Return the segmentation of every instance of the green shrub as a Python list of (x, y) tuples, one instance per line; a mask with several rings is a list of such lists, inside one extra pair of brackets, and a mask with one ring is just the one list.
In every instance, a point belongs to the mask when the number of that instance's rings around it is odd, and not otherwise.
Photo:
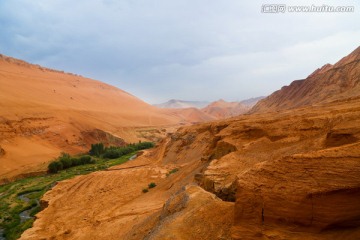
[(149, 184), (148, 185), (148, 186), (150, 189), (156, 187), (157, 186), (156, 183), (152, 182)]
[(48, 172), (51, 173), (57, 173), (58, 172), (57, 163), (54, 161), (52, 162), (48, 165)]
[(97, 144), (93, 144), (92, 143), (91, 148), (89, 152), (90, 155), (100, 157), (100, 155), (102, 155), (105, 151), (105, 149), (103, 143), (95, 143)]
[(176, 173), (176, 172), (180, 170), (178, 168), (174, 168), (176, 169), (172, 169), (171, 171), (168, 171), (170, 172), (166, 174), (167, 177), (172, 174)]
[(140, 142), (136, 144), (134, 143), (126, 145), (128, 146), (116, 147), (117, 146), (104, 147), (103, 143), (92, 144), (90, 149), (89, 154), (93, 156), (98, 156), (98, 157), (102, 156), (103, 158), (112, 159), (118, 158), (136, 151), (151, 148), (155, 146), (154, 143), (150, 142)]
[(54, 161), (52, 162), (48, 165), (48, 169), (49, 173), (57, 173), (59, 171), (63, 169), (63, 166), (62, 162), (58, 161)]
[(91, 156), (86, 155), (82, 156), (79, 158), (70, 158), (70, 155), (68, 154), (62, 153), (57, 159), (56, 161), (51, 162), (48, 166), (48, 172), (51, 173), (56, 173), (61, 170), (76, 166), (87, 164), (95, 163), (95, 160), (91, 158)]
[(174, 169), (173, 169), (168, 173), (171, 174), (172, 174), (178, 171), (180, 169), (176, 168)]
[(145, 187), (142, 191), (143, 193), (147, 193), (149, 190), (146, 188)]
[(71, 167), (72, 166), (72, 162), (70, 158), (60, 158), (60, 160), (59, 160), (62, 164), (63, 165), (63, 169), (66, 169)]
[(87, 164), (94, 163), (95, 159), (94, 161), (91, 157), (92, 156), (86, 155), (82, 156), (80, 158), (80, 163), (83, 164)]
[(66, 169), (71, 167), (72, 166), (72, 162), (70, 158), (71, 158), (70, 155), (70, 154), (62, 152), (58, 158), (58, 162), (59, 161), (62, 163), (63, 167), (63, 169)]
[(81, 160), (79, 159), (81, 158), (71, 158), (72, 164), (72, 166), (78, 166), (82, 164)]
[(103, 155), (104, 158), (112, 159), (119, 158), (120, 156), (119, 152), (116, 150), (107, 150)]
[(136, 144), (135, 145), (136, 150), (142, 150), (152, 148), (156, 145), (155, 144), (151, 142), (138, 142), (140, 143)]

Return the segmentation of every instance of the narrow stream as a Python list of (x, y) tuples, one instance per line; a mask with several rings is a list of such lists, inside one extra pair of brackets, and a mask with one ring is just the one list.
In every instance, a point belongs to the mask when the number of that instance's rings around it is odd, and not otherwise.
[[(40, 205), (38, 200), (36, 200), (36, 205), (27, 210), (23, 211), (24, 212), (19, 213), (20, 221), (22, 223), (30, 219), (32, 219), (35, 217), (30, 216), (31, 211)], [(19, 199), (27, 203), (28, 203), (32, 200), (27, 196), (33, 193), (35, 192), (29, 192), (31, 193), (22, 194), (18, 196), (18, 200)], [(4, 231), (6, 231), (2, 228), (0, 228), (0, 240), (6, 240), (5, 236), (4, 235)]]
[[(30, 216), (31, 211), (40, 206), (39, 202), (40, 201), (36, 200), (36, 205), (29, 209), (24, 211), (19, 214), (21, 222), (22, 223), (30, 219), (32, 219), (35, 217)], [(30, 193), (23, 194), (18, 196), (19, 199), (29, 204), (30, 200), (27, 196), (33, 193), (34, 192), (30, 192)], [(1, 240), (1, 237), (0, 239)]]
[(4, 229), (0, 228), (0, 240), (6, 240), (4, 236)]

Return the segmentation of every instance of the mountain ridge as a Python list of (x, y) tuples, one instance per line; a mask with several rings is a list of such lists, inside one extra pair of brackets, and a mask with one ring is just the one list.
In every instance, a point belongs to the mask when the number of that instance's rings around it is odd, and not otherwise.
[(204, 107), (210, 103), (211, 102), (203, 101), (190, 101), (184, 100), (172, 99), (168, 101), (163, 103), (157, 104), (153, 104), (154, 106), (162, 108), (190, 108), (192, 107), (200, 109)]
[(360, 46), (351, 53), (333, 65), (327, 64), (322, 67), (317, 69), (305, 79), (297, 80), (293, 81), (289, 86), (283, 86), (280, 90), (276, 91), (266, 98), (260, 101), (251, 109), (250, 113), (258, 113), (263, 112), (284, 110), (289, 109), (317, 104), (323, 104), (327, 102), (335, 101), (352, 97), (357, 96), (360, 89)]

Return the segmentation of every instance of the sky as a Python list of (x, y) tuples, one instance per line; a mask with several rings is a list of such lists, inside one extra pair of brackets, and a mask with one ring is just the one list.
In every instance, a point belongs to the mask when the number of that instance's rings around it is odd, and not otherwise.
[[(209, 101), (224, 99), (228, 101), (237, 101), (249, 98), (268, 95), (295, 80), (305, 78), (315, 70), (327, 63), (334, 63), (351, 52), (360, 45), (360, 3), (356, 0), (312, 0), (243, 1), (239, 0), (71, 0), (2, 0), (0, 4), (0, 53), (47, 67), (74, 73), (108, 83), (124, 90), (151, 104), (164, 102), (170, 99)], [(262, 13), (263, 4), (286, 4), (286, 6), (354, 6), (354, 12), (306, 12)]]

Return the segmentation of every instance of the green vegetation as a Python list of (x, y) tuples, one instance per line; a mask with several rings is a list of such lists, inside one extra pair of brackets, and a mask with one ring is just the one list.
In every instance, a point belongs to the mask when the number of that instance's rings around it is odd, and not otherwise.
[(95, 143), (97, 144), (93, 144), (92, 143), (91, 148), (89, 152), (90, 155), (100, 157), (105, 151), (105, 149), (103, 143)]
[(51, 162), (48, 166), (48, 172), (51, 173), (56, 173), (64, 169), (67, 169), (71, 167), (88, 164), (94, 164), (95, 162), (95, 160), (90, 157), (91, 156), (85, 155), (81, 156), (77, 158), (73, 157), (66, 153), (61, 153), (61, 154), (55, 161)]
[[(105, 169), (115, 165), (121, 164), (125, 162), (140, 149), (148, 148), (151, 145), (147, 143), (131, 144), (133, 151), (114, 159), (106, 159), (102, 156), (106, 153), (105, 148), (103, 152), (98, 157), (94, 155), (93, 157), (86, 155), (72, 157), (68, 154), (62, 153), (56, 160), (49, 164), (48, 169), (51, 174), (23, 179), (4, 185), (0, 186), (0, 228), (5, 230), (4, 231), (5, 238), (11, 240), (19, 238), (23, 231), (24, 231), (32, 226), (34, 220), (31, 219), (21, 222), (19, 214), (26, 210), (30, 210), (30, 216), (33, 216), (41, 210), (37, 203), (44, 194), (58, 182), (79, 175), (89, 174), (88, 173)], [(24, 194), (30, 200), (26, 202), (21, 199)], [(123, 148), (111, 147), (106, 149), (121, 149)], [(95, 147), (97, 150), (101, 150), (101, 147)], [(101, 146), (102, 144), (97, 145)], [(101, 151), (96, 152), (100, 153)]]
[(112, 146), (108, 147), (104, 147), (103, 143), (92, 144), (89, 153), (91, 156), (87, 155), (84, 155), (77, 158), (76, 157), (72, 157), (67, 153), (63, 153), (55, 160), (51, 162), (48, 166), (48, 173), (57, 173), (62, 170), (70, 168), (76, 166), (88, 164), (95, 164), (96, 161), (90, 156), (96, 157), (104, 159), (116, 159), (128, 154), (141, 150), (150, 148), (154, 147), (154, 143), (150, 142), (140, 142), (136, 144), (130, 144), (126, 146), (120, 147)]
[(143, 193), (147, 193), (149, 190), (149, 189), (153, 188), (157, 186), (156, 183), (152, 182), (148, 184), (148, 188), (144, 188), (142, 191)]
[(104, 149), (104, 152), (102, 156), (104, 158), (111, 159), (118, 158), (122, 156), (130, 153), (136, 151), (150, 148), (154, 147), (154, 143), (150, 142), (140, 142), (136, 144), (130, 144), (126, 146), (122, 147), (109, 147)]
[(178, 168), (174, 168), (176, 169), (172, 169), (169, 173), (166, 174), (167, 177), (171, 175), (172, 174), (176, 173), (176, 172), (180, 170)]

